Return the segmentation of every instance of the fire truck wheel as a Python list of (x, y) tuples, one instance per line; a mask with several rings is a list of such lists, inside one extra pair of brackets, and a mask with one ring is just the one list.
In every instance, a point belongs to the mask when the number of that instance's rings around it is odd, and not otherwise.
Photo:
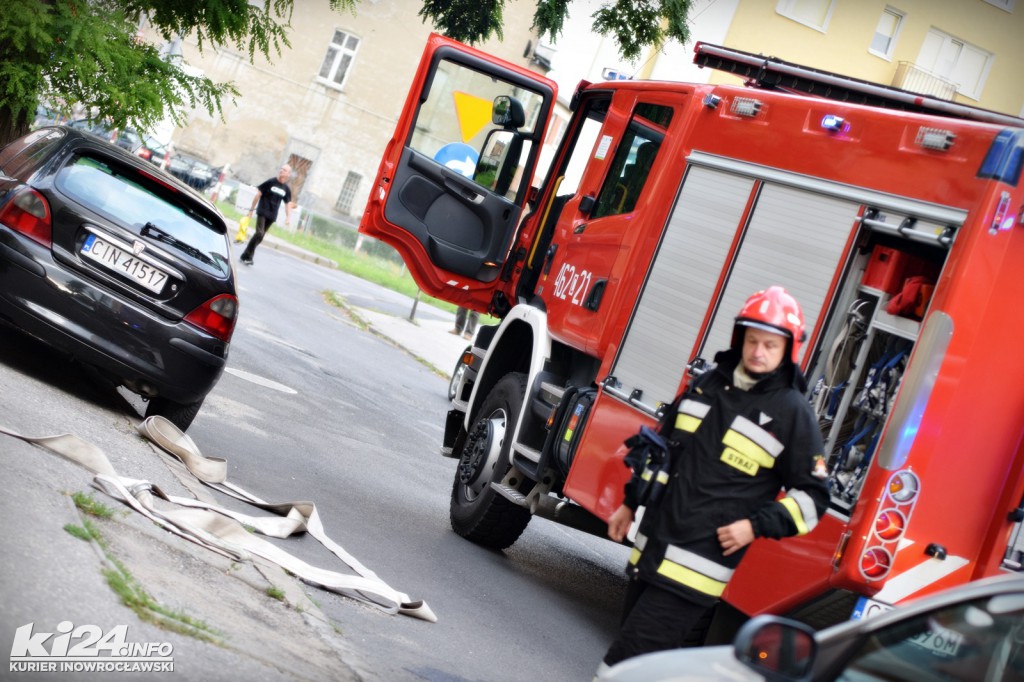
[(456, 533), (480, 545), (497, 549), (507, 548), (515, 542), (529, 523), (531, 516), (528, 510), (515, 504), (492, 489), (491, 482), (501, 481), (510, 468), (510, 452), (513, 429), (524, 400), (527, 380), (524, 373), (510, 373), (498, 381), (485, 400), (467, 437), (455, 476), (451, 495), (450, 514), (451, 524)]

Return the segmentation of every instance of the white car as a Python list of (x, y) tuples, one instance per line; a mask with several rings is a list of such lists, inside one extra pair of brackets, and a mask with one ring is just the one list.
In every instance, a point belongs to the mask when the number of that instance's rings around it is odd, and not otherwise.
[(977, 682), (1024, 682), (1024, 574), (1009, 574), (972, 582), (912, 602), (876, 616), (833, 626), (817, 633), (801, 623), (775, 616), (755, 616), (740, 629), (733, 645), (671, 650), (640, 656), (617, 664), (597, 679), (619, 682), (695, 681), (771, 681), (918, 682), (929, 680)]

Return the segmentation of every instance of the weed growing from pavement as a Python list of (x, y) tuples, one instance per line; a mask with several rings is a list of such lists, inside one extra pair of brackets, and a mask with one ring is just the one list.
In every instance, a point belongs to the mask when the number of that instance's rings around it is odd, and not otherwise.
[(77, 508), (83, 512), (94, 517), (107, 519), (113, 517), (113, 510), (102, 503), (94, 499), (91, 494), (87, 494), (80, 492), (76, 492), (71, 495), (72, 500)]
[(283, 590), (275, 586), (271, 585), (266, 588), (266, 594), (270, 597), (279, 601), (284, 601), (285, 597), (285, 594)]
[[(164, 629), (221, 646), (220, 634), (205, 623), (182, 612), (170, 609), (157, 602), (137, 581), (120, 561), (110, 553), (109, 547), (100, 530), (90, 518), (83, 517), (81, 525), (65, 524), (64, 531), (81, 540), (95, 542), (109, 566), (101, 571), (110, 587), (118, 596), (123, 604), (134, 611), (141, 619)], [(77, 508), (84, 514), (97, 518), (110, 519), (113, 515), (113, 511), (87, 494), (76, 492), (71, 496)]]

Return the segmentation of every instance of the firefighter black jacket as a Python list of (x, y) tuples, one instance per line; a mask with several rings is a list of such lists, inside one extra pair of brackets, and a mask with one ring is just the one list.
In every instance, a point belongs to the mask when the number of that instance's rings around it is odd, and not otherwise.
[(668, 413), (662, 433), (669, 435), (671, 462), (668, 482), (658, 504), (643, 515), (630, 563), (638, 577), (684, 594), (696, 601), (711, 603), (720, 595), (747, 548), (725, 557), (717, 539), (717, 529), (741, 519), (750, 519), (756, 537), (781, 538), (810, 532), (827, 506), (828, 494), (824, 481), (814, 476), (815, 460), (823, 455), (823, 444), (817, 422), (803, 394), (806, 385), (799, 369), (789, 364), (746, 391), (734, 387), (732, 377), (741, 357), (738, 351), (730, 350), (717, 354), (714, 368), (695, 379), (678, 401), (678, 411)]

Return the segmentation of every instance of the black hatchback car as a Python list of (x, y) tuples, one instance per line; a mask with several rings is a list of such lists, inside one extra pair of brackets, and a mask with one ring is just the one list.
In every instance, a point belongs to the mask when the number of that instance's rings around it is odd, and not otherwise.
[(148, 400), (146, 415), (163, 415), (184, 431), (190, 425), (204, 400), (223, 373), (239, 307), (226, 225), (218, 210), (192, 190), (140, 158), (85, 133), (66, 127), (43, 127), (0, 149), (0, 319), (92, 366)]

